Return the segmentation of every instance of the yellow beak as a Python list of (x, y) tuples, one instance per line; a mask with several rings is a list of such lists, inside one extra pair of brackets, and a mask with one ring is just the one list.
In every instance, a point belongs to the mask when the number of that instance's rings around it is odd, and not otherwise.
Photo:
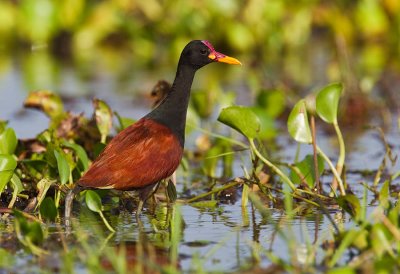
[(236, 65), (242, 65), (240, 61), (235, 58), (228, 56), (225, 55), (220, 53), (215, 53), (213, 52), (208, 55), (208, 57), (212, 60), (218, 62), (219, 62)]

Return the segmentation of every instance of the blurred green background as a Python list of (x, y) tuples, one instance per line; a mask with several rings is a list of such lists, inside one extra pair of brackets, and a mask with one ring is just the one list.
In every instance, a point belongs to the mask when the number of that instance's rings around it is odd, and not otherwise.
[[(128, 79), (136, 79), (136, 86), (141, 84), (147, 89), (159, 78), (166, 78), (171, 81), (181, 49), (189, 41), (195, 39), (206, 39), (211, 41), (217, 50), (239, 58), (244, 65), (242, 70), (226, 68), (211, 69), (200, 77), (202, 88), (209, 89), (228, 84), (231, 90), (249, 91), (253, 98), (264, 89), (279, 89), (285, 91), (285, 95), (302, 96), (314, 88), (333, 81), (344, 81), (347, 93), (371, 94), (375, 87), (379, 86), (379, 93), (395, 94), (398, 86), (390, 83), (399, 83), (400, 59), (400, 0), (334, 0), (330, 1), (252, 0), (244, 1), (226, 0), (186, 1), (166, 0), (149, 0), (143, 1), (121, 0), (102, 1), (86, 0), (1, 0), (0, 5), (0, 76), (14, 69), (21, 71), (24, 90), (49, 88), (57, 91), (58, 87), (69, 85), (64, 68), (72, 68), (82, 81), (95, 81), (105, 75), (121, 82)], [(110, 88), (118, 92), (129, 89), (124, 85)], [(144, 71), (154, 74), (154, 78), (142, 77)], [(72, 85), (69, 90), (80, 88)], [(71, 93), (82, 94), (76, 90)]]

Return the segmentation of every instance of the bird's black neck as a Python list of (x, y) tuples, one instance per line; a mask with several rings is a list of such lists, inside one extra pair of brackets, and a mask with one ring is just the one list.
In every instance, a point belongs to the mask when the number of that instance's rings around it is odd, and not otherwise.
[(184, 137), (186, 121), (186, 117), (190, 94), (191, 87), (196, 70), (196, 69), (191, 66), (184, 64), (179, 64), (174, 82), (169, 93), (159, 106), (147, 115), (144, 117), (152, 119), (170, 128), (177, 137), (182, 147), (184, 146)]

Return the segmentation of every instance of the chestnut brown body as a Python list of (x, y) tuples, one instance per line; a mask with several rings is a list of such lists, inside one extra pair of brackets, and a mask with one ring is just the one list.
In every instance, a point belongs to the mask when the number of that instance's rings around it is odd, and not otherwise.
[(91, 167), (77, 183), (81, 186), (85, 187), (124, 190), (130, 190), (143, 187), (154, 184), (172, 175), (179, 165), (183, 153), (183, 149), (176, 137), (169, 128), (151, 119), (143, 118), (130, 126), (115, 136), (100, 155), (93, 163)]

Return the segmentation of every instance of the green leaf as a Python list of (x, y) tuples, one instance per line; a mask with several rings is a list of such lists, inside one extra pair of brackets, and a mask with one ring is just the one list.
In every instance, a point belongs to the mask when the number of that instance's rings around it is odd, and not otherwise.
[(47, 90), (41, 90), (39, 91), (31, 92), (25, 100), (24, 103), (24, 107), (29, 108), (39, 109), (41, 110), (52, 119), (57, 118), (64, 114), (64, 110), (62, 101), (59, 95)]
[(224, 108), (219, 115), (218, 120), (219, 121), (238, 131), (245, 136), (250, 139), (254, 139), (257, 135), (260, 129), (260, 123), (259, 119), (255, 113), (248, 107), (240, 106), (229, 106), (231, 107)]
[(103, 101), (99, 99), (94, 99), (93, 102), (93, 106), (95, 110), (94, 113), (96, 124), (100, 132), (101, 136), (101, 142), (104, 143), (106, 142), (106, 138), (110, 132), (110, 131), (112, 127), (112, 116), (113, 114), (111, 108)]
[(17, 165), (17, 161), (14, 158), (14, 157), (10, 155), (0, 154), (0, 196), (8, 182), (10, 181), (13, 175), (15, 169)]
[(308, 144), (312, 142), (312, 137), (310, 128), (306, 109), (305, 100), (303, 99), (296, 103), (289, 115), (287, 124), (289, 133), (297, 142), (304, 143), (308, 143)]
[(61, 184), (65, 184), (68, 182), (70, 174), (70, 170), (68, 162), (63, 152), (55, 150), (54, 151), (54, 155), (57, 161), (57, 165)]
[(361, 205), (359, 199), (353, 194), (346, 194), (348, 195), (338, 197), (337, 200), (339, 206), (357, 220), (361, 218), (362, 211), (361, 210)]
[(14, 152), (18, 142), (15, 132), (12, 128), (6, 128), (0, 135), (0, 154), (7, 154), (12, 155)]
[(257, 116), (259, 120), (260, 124), (260, 129), (257, 135), (260, 139), (271, 139), (275, 137), (278, 133), (276, 124), (274, 118), (268, 114), (268, 112), (264, 109), (260, 107), (251, 107), (251, 109)]
[(380, 223), (375, 223), (372, 227), (370, 235), (371, 239), (371, 244), (375, 254), (379, 257), (383, 256), (385, 254), (389, 254), (394, 257), (391, 241), (393, 237), (384, 224)]
[(24, 188), (20, 179), (16, 173), (14, 173), (11, 179), (11, 185), (14, 190), (18, 193), (22, 192), (24, 189)]
[(333, 123), (337, 121), (338, 106), (341, 94), (342, 94), (343, 86), (341, 83), (334, 83), (336, 84), (331, 84), (327, 86), (320, 90), (316, 98), (316, 110), (318, 114), (321, 119), (328, 123)]
[(37, 245), (42, 243), (44, 239), (44, 232), (39, 222), (34, 221), (32, 222), (28, 222), (27, 220), (20, 211), (14, 209), (13, 214), (15, 218), (14, 220), (15, 230), (19, 240), (25, 245), (30, 248), (32, 248), (31, 244), (36, 245)]
[(173, 182), (171, 181), (173, 180), (168, 180), (167, 188), (167, 192), (168, 198), (170, 202), (175, 202), (177, 198), (177, 195), (176, 188)]
[(198, 208), (216, 208), (218, 203), (218, 201), (216, 200), (204, 200), (206, 201), (193, 202), (189, 204), (190, 206)]
[(121, 117), (118, 112), (114, 111), (114, 115), (116, 116), (120, 126), (118, 127), (117, 128), (118, 133), (119, 132), (123, 130), (129, 126), (135, 123), (136, 121), (136, 120), (129, 118), (125, 117)]
[(7, 251), (6, 249), (0, 248), (0, 268), (5, 272), (15, 264), (15, 257), (12, 253)]
[(51, 181), (47, 178), (42, 178), (37, 184), (37, 188), (39, 191), (37, 198), (38, 202), (35, 209), (36, 209), (39, 207), (46, 196), (47, 192), (48, 191), (50, 187), (55, 181)]
[(330, 269), (325, 273), (327, 274), (355, 274), (357, 273), (355, 269), (353, 267), (347, 266), (343, 266), (339, 267)]
[(55, 203), (52, 197), (46, 197), (43, 201), (40, 206), (40, 213), (41, 217), (47, 220), (55, 222), (57, 215), (57, 209)]
[(102, 211), (102, 204), (100, 196), (94, 191), (92, 190), (88, 190), (86, 191), (85, 200), (87, 205), (90, 210), (94, 212), (101, 213)]
[[(304, 159), (301, 161), (296, 163), (295, 166), (301, 174), (301, 178), (298, 173), (292, 170), (290, 174), (290, 178), (294, 184), (299, 184), (303, 181), (305, 181), (310, 188), (314, 187), (315, 181), (315, 173), (314, 160), (313, 155), (306, 155)], [(318, 167), (318, 174), (321, 175), (324, 170), (324, 161), (322, 157), (323, 156), (317, 155)]]
[(83, 167), (83, 170), (81, 171), (85, 171), (88, 169), (89, 163), (89, 159), (85, 150), (81, 146), (77, 144), (64, 141), (63, 144), (63, 146), (70, 148), (74, 150), (79, 160)]
[(389, 188), (390, 182), (387, 180), (386, 180), (383, 185), (379, 193), (379, 199), (380, 203), (383, 208), (388, 208), (389, 204), (390, 191)]

